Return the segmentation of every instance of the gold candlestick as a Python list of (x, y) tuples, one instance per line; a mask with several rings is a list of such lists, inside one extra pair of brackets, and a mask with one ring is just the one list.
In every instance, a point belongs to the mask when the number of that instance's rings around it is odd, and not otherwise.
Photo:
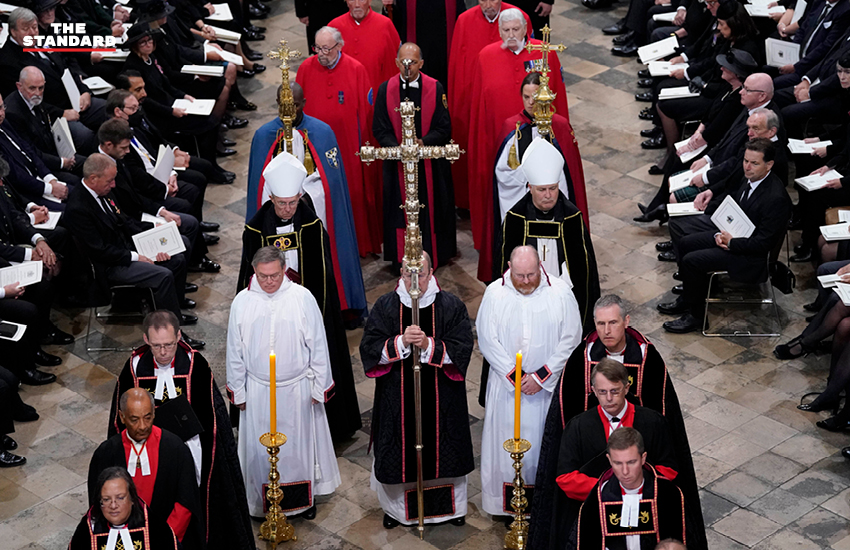
[(522, 468), (522, 459), (525, 453), (532, 449), (529, 441), (522, 439), (507, 439), (503, 445), (504, 450), (510, 454), (514, 461), (513, 466), (515, 473), (513, 484), (513, 495), (511, 499), (511, 505), (516, 515), (510, 526), (510, 530), (505, 537), (505, 550), (524, 550), (527, 544), (529, 523), (525, 518), (524, 512), (528, 505), (525, 495), (524, 482), (521, 474)]
[(287, 522), (286, 516), (280, 508), (280, 502), (283, 497), (283, 492), (280, 486), (280, 476), (277, 468), (279, 448), (287, 441), (286, 435), (279, 433), (265, 433), (260, 437), (260, 441), (268, 450), (270, 466), (269, 483), (266, 495), (270, 504), (266, 517), (266, 521), (260, 526), (260, 539), (267, 541), (267, 548), (273, 549), (279, 544), (290, 540), (297, 541), (293, 526)]

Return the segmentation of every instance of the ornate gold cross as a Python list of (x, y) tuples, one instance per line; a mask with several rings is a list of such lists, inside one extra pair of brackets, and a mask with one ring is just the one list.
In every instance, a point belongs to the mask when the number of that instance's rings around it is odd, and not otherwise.
[(564, 44), (550, 45), (550, 29), (547, 24), (542, 30), (542, 44), (527, 43), (525, 48), (530, 54), (537, 50), (542, 52), (540, 85), (534, 97), (535, 102), (534, 117), (539, 133), (543, 136), (549, 136), (551, 132), (552, 119), (556, 109), (552, 105), (557, 95), (549, 87), (549, 70), (548, 55), (551, 51), (562, 52), (566, 50)]
[(300, 51), (296, 50), (290, 50), (285, 39), (281, 39), (277, 50), (270, 51), (267, 55), (270, 59), (280, 60), (281, 80), (281, 86), (278, 100), (279, 106), (279, 117), (282, 121), (284, 125), (285, 139), (288, 152), (292, 153), (292, 129), (296, 114), (293, 96), (290, 88), (289, 73), (290, 66), (288, 61), (293, 61), (301, 57)]

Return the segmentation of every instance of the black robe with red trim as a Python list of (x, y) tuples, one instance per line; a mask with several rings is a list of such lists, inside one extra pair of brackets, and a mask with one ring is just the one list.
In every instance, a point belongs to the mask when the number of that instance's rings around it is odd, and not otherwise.
[[(208, 362), (200, 353), (181, 341), (174, 359), (174, 382), (178, 395), (185, 395), (204, 430), (199, 436), (202, 450), (200, 500), (204, 515), (204, 531), (208, 549), (232, 549), (253, 548), (253, 532), (250, 521), (243, 478), (226, 404), (216, 384)], [(118, 414), (118, 404), (121, 395), (130, 388), (141, 387), (154, 394), (156, 386), (155, 363), (149, 347), (145, 344), (134, 351), (119, 375), (113, 396), (108, 433), (109, 438), (125, 429)], [(163, 401), (155, 400), (157, 408), (170, 397), (164, 392)], [(138, 362), (135, 371), (130, 364), (137, 358)], [(155, 425), (160, 418), (155, 416)]]
[(345, 328), (343, 321), (331, 252), (331, 243), (327, 232), (312, 208), (309, 196), (304, 194), (291, 221), (294, 231), (280, 236), (276, 228), (284, 224), (276, 214), (272, 201), (266, 201), (251, 220), (247, 223), (243, 232), (242, 264), (237, 290), (245, 289), (254, 273), (251, 263), (255, 253), (264, 246), (274, 246), (284, 251), (297, 249), (300, 284), (310, 291), (322, 312), (328, 346), (331, 369), (336, 391), (335, 396), (324, 404), (332, 437), (336, 443), (349, 438), (362, 426)]
[[(425, 480), (464, 476), (474, 469), (465, 380), (473, 346), (472, 328), (466, 307), (456, 296), (440, 290), (431, 306), (420, 309), (420, 328), (433, 339), (430, 361), (421, 365), (422, 397), (423, 470)], [(361, 359), (367, 376), (376, 379), (371, 429), (375, 452), (375, 477), (383, 484), (395, 484), (416, 481), (415, 420), (412, 356), (400, 361), (396, 344), (405, 328), (410, 325), (412, 310), (403, 305), (398, 294), (392, 292), (378, 299), (367, 322), (360, 346)], [(393, 363), (379, 365), (384, 350)], [(444, 364), (447, 354), (452, 363)], [(438, 284), (433, 277), (430, 284)]]
[[(560, 447), (564, 428), (572, 418), (599, 404), (590, 387), (590, 371), (599, 361), (608, 355), (605, 347), (594, 330), (574, 351), (567, 363), (549, 409), (542, 440), (535, 485), (537, 489), (531, 504), (532, 516), (529, 534), (529, 549), (542, 550), (558, 547), (558, 537), (551, 536), (559, 522), (557, 510), (565, 506), (566, 498), (555, 483)], [(679, 400), (663, 359), (653, 344), (636, 329), (629, 327), (626, 331), (626, 348), (624, 352), (624, 364), (630, 376), (630, 401), (664, 415), (672, 437), (676, 461), (680, 467), (676, 483), (683, 491), (690, 514), (696, 526), (689, 548), (707, 549), (698, 488), (690, 448)]]
[[(134, 522), (132, 514), (127, 526), (134, 544), (140, 543), (139, 550), (178, 550), (177, 540), (167, 523), (152, 517), (146, 505), (142, 502), (143, 510), (143, 520)], [(110, 526), (103, 518), (96, 518), (93, 505), (79, 523), (68, 546), (68, 550), (102, 550), (106, 545), (109, 536)]]
[(690, 523), (685, 511), (683, 494), (675, 484), (657, 474), (649, 464), (644, 464), (644, 480), (639, 507), (637, 527), (624, 527), (620, 525), (622, 517), (623, 491), (619, 482), (610, 469), (601, 476), (599, 482), (581, 507), (577, 522), (570, 528), (572, 532), (567, 546), (568, 550), (627, 550), (626, 536), (633, 535), (640, 536), (640, 548), (653, 549), (661, 540), (674, 539), (690, 545)]
[[(395, 110), (400, 104), (402, 98), (406, 97), (422, 109), (415, 112), (416, 136), (421, 138), (425, 146), (439, 146), (448, 144), (451, 137), (451, 125), (444, 88), (438, 81), (420, 72), (419, 88), (409, 87), (403, 91), (400, 78), (395, 76), (380, 86), (376, 97), (373, 124), (373, 134), (381, 147), (394, 147), (400, 145), (402, 136), (401, 117)], [(457, 245), (454, 194), (450, 165), (447, 160), (425, 160), (419, 162), (419, 203), (425, 207), (420, 211), (419, 224), (424, 250), (431, 255), (435, 268), (444, 265), (457, 254)], [(401, 163), (397, 161), (383, 161), (384, 259), (400, 267), (404, 246), (405, 214), (401, 207), (405, 198)]]

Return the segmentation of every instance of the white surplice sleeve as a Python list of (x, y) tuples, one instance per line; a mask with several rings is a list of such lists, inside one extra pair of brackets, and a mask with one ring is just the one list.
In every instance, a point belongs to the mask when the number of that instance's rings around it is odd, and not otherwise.
[(229, 399), (233, 404), (240, 405), (246, 402), (245, 384), (247, 375), (245, 351), (242, 339), (242, 319), (245, 300), (240, 298), (246, 297), (240, 294), (232, 302), (228, 326), (226, 357), (226, 388)]
[(556, 291), (563, 305), (564, 318), (560, 320), (560, 333), (558, 343), (554, 351), (547, 360), (546, 365), (552, 374), (541, 379), (539, 372), (533, 373), (541, 387), (548, 392), (553, 392), (557, 385), (564, 367), (572, 353), (581, 341), (582, 331), (581, 317), (577, 301), (572, 291), (566, 283), (559, 279), (552, 278), (552, 290)]
[(514, 386), (507, 377), (515, 367), (515, 356), (507, 352), (498, 339), (499, 329), (499, 324), (502, 320), (499, 314), (502, 308), (499, 302), (500, 287), (493, 285), (498, 283), (494, 283), (486, 289), (476, 320), (476, 326), (480, 351), (490, 365), (490, 368), (496, 376), (490, 376), (490, 379), (496, 378), (500, 380), (510, 392), (514, 392)]
[(308, 367), (314, 376), (312, 380), (311, 394), (313, 398), (322, 403), (326, 402), (333, 396), (334, 384), (330, 364), (328, 347), (323, 318), (314, 297), (305, 288), (301, 298), (304, 315), (304, 343), (309, 351), (310, 358)]

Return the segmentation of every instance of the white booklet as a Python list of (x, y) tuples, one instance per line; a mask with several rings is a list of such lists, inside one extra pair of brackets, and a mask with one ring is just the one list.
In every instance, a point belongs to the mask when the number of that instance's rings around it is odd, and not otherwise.
[(850, 284), (842, 283), (837, 283), (834, 290), (839, 297), (842, 301), (845, 306), (850, 306)]
[(705, 174), (711, 167), (707, 164), (700, 169), (695, 171), (692, 170), (688, 170), (670, 177), (668, 181), (669, 185), (669, 190), (671, 193), (675, 191), (689, 186), (691, 179), (698, 174)]
[(677, 12), (673, 10), (673, 12), (662, 13), (653, 15), (653, 20), (661, 22), (673, 22), (676, 16)]
[(0, 14), (7, 14), (12, 12), (13, 10), (18, 8), (19, 6), (4, 3), (0, 3)]
[(679, 149), (687, 145), (689, 140), (688, 139), (675, 143), (674, 146), (680, 159), (682, 163), (686, 163), (695, 158), (707, 148), (707, 144), (705, 144), (696, 149), (692, 151), (685, 152), (685, 154), (679, 153)]
[(648, 64), (649, 62), (658, 60), (673, 54), (678, 46), (678, 41), (677, 36), (673, 35), (661, 40), (638, 48), (638, 52), (641, 63)]
[[(206, 52), (213, 51), (222, 57), (223, 60), (235, 64), (233, 65), (241, 66), (243, 65), (243, 61), (242, 57), (236, 54), (222, 49), (220, 50), (214, 47), (208, 43), (205, 43), (204, 48)], [(222, 75), (223, 73), (223, 66), (222, 69)]]
[(209, 20), (218, 21), (229, 21), (233, 20), (233, 16), (229, 6), (227, 3), (221, 3), (219, 4), (213, 4), (214, 9), (214, 13), (205, 17), (205, 19)]
[(80, 92), (69, 69), (66, 68), (62, 75), (61, 79), (64, 85), (72, 107), (74, 110), (79, 112), (81, 110), (80, 103)]
[(217, 41), (223, 42), (236, 45), (241, 40), (241, 34), (230, 30), (210, 25), (210, 28), (215, 32)]
[(220, 77), (224, 75), (224, 67), (219, 65), (218, 66), (198, 65), (183, 65), (181, 69), (181, 73), (188, 74), (192, 74), (201, 76)]
[(821, 189), (831, 180), (835, 179), (839, 179), (844, 176), (834, 170), (830, 170), (822, 175), (811, 175), (795, 179), (796, 182), (804, 189), (808, 191), (813, 191)]
[(725, 231), (731, 234), (733, 238), (749, 238), (755, 230), (755, 226), (738, 204), (731, 196), (727, 196), (712, 216), (711, 220), (720, 231)]
[(184, 252), (186, 249), (177, 226), (174, 222), (169, 222), (137, 234), (132, 237), (136, 250), (140, 254), (154, 261), (158, 253), (163, 252), (172, 256)]
[(831, 288), (835, 287), (841, 280), (841, 276), (834, 274), (824, 275), (816, 277), (824, 289)]
[(185, 99), (176, 99), (171, 107), (175, 108), (184, 109), (187, 114), (207, 116), (211, 113), (215, 104), (215, 100), (209, 99), (195, 99), (193, 102)]
[(63, 117), (59, 117), (54, 122), (52, 126), (52, 132), (57, 152), (60, 157), (67, 158), (74, 157), (76, 150), (67, 120)]
[(680, 69), (686, 70), (690, 65), (687, 63), (674, 64), (667, 61), (653, 61), (647, 64), (651, 76), (656, 77), (668, 77), (672, 71)]
[(95, 95), (102, 95), (107, 93), (114, 89), (114, 86), (105, 81), (104, 79), (98, 76), (94, 76), (81, 80), (91, 91)]
[(164, 225), (169, 221), (159, 216), (155, 216), (147, 213), (142, 213), (140, 222), (144, 222), (151, 223), (155, 226)]
[(767, 66), (780, 67), (789, 64), (794, 64), (798, 62), (800, 58), (800, 44), (788, 41), (780, 40), (773, 38), (766, 38), (765, 43)]
[(156, 162), (152, 176), (166, 185), (170, 178), (174, 163), (174, 157), (173, 148), (165, 146), (161, 144), (158, 150)]
[(33, 228), (36, 229), (51, 230), (55, 229), (61, 217), (62, 213), (60, 212), (48, 211), (48, 220), (44, 222), (37, 224), (33, 224)]
[(788, 147), (792, 154), (812, 154), (815, 149), (826, 147), (833, 145), (833, 141), (821, 141), (813, 143), (807, 143), (803, 140), (794, 139), (788, 138)]
[(846, 222), (850, 223), (850, 210), (839, 210), (838, 213), (838, 217), (840, 222)]
[(99, 52), (102, 56), (104, 61), (125, 62), (129, 55), (129, 50), (116, 49), (115, 51), (111, 51)]
[(821, 226), (820, 229), (822, 235), (827, 242), (832, 242), (850, 239), (850, 224), (845, 222), (837, 224)]
[(749, 4), (744, 6), (746, 10), (751, 17), (768, 17), (772, 14), (784, 14), (786, 10), (781, 6), (776, 6), (769, 8), (767, 7), (767, 3), (761, 3), (757, 4)]
[(31, 261), (13, 265), (4, 268), (0, 268), (0, 286), (6, 286), (17, 282), (21, 286), (26, 286), (40, 282), (42, 280), (43, 262), (39, 261)]
[(667, 206), (667, 212), (670, 217), (682, 216), (699, 215), (704, 213), (703, 211), (696, 209), (693, 202), (689, 202), (687, 203), (669, 203)]
[(806, 0), (797, 0), (794, 10), (794, 13), (790, 25), (798, 22), (805, 12), (807, 5)]
[(0, 339), (8, 340), (18, 342), (26, 331), (27, 326), (19, 323), (5, 320), (0, 320)]
[(658, 99), (660, 100), (686, 98), (695, 97), (699, 97), (699, 92), (691, 92), (688, 86), (680, 86), (682, 87), (665, 88), (660, 91)]

